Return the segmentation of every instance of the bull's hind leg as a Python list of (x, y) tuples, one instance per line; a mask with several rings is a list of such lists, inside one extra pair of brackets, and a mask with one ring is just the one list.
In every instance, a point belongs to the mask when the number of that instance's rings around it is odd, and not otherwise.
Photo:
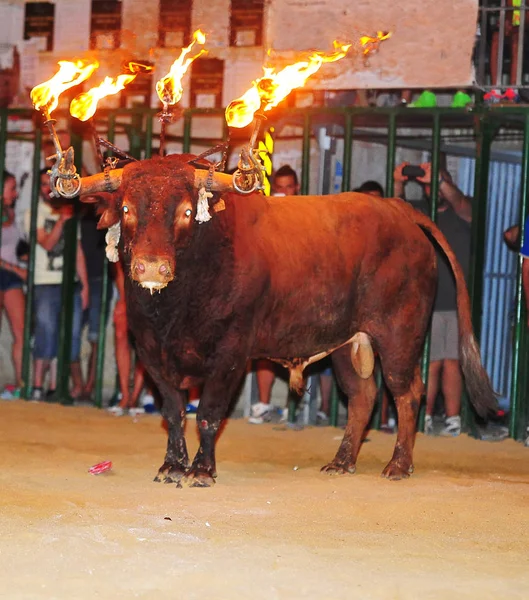
[(161, 411), (168, 428), (168, 434), (167, 449), (163, 465), (159, 469), (153, 481), (168, 483), (176, 483), (180, 487), (180, 482), (189, 466), (189, 460), (184, 433), (184, 429), (186, 417), (186, 396), (184, 392), (177, 390), (171, 390), (162, 382), (158, 381), (157, 386), (163, 398), (163, 403)]
[(365, 378), (361, 378), (352, 366), (351, 357), (351, 346), (346, 346), (334, 352), (332, 356), (334, 369), (339, 385), (348, 397), (348, 421), (342, 442), (333, 461), (323, 467), (322, 471), (330, 473), (354, 473), (356, 469), (356, 462), (359, 450), (373, 409), (377, 388), (372, 374)]
[(422, 396), (424, 395), (424, 385), (422, 380), (419, 365), (415, 370), (413, 379), (409, 388), (406, 392), (400, 393), (392, 389), (391, 378), (387, 382), (388, 386), (393, 393), (398, 414), (398, 428), (397, 439), (392, 458), (383, 471), (382, 476), (392, 480), (397, 480), (408, 477), (413, 471), (413, 450), (416, 434), (416, 426), (417, 416)]

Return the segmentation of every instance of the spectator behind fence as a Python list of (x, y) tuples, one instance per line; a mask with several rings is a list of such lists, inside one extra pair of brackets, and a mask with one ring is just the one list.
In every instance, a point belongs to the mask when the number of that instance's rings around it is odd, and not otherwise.
[[(255, 424), (260, 424), (271, 419), (273, 408), (271, 404), (271, 393), (276, 374), (277, 365), (269, 360), (257, 360), (256, 365), (256, 375), (259, 397), (259, 401), (252, 406), (249, 422)], [(288, 165), (284, 165), (275, 172), (272, 182), (272, 196), (290, 196), (299, 194), (300, 188), (296, 172)], [(318, 371), (312, 371), (319, 375), (321, 395), (321, 405), (317, 415), (318, 421), (323, 424), (328, 421), (328, 415), (332, 385), (332, 369), (329, 361), (326, 362), (322, 370), (321, 365)], [(282, 413), (286, 416), (287, 410)]]
[(0, 264), (0, 317), (3, 310), (5, 309), (13, 338), (12, 351), (12, 359), (15, 377), (15, 384), (6, 385), (1, 395), (2, 399), (7, 400), (19, 398), (22, 384), (22, 361), (25, 307), (25, 298), (23, 290), (23, 286), (27, 276), (27, 270), (19, 262), (19, 250), (21, 241), (23, 237), (15, 221), (15, 205), (17, 198), (17, 188), (15, 176), (4, 170), (3, 175), (3, 193), (2, 197), (3, 207)]
[[(106, 244), (105, 239), (106, 230), (98, 230), (97, 225), (99, 218), (96, 212), (95, 204), (84, 204), (83, 205), (80, 221), (81, 235), (81, 243), (85, 257), (89, 289), (89, 307), (83, 311), (83, 324), (88, 326), (87, 338), (91, 348), (89, 359), (83, 386), (82, 399), (86, 401), (91, 401), (95, 385), (96, 368), (98, 348), (100, 321), (102, 313), (102, 297), (103, 281), (105, 273), (108, 269), (105, 253)], [(107, 287), (106, 308), (104, 316), (105, 323), (107, 322), (112, 294), (112, 284), (110, 280)]]
[[(463, 381), (460, 363), (455, 281), (444, 254), (437, 252), (438, 282), (432, 317), (430, 359), (425, 424), (425, 434), (433, 434), (433, 417), (435, 401), (440, 388), (443, 394), (445, 407), (445, 425), (440, 434), (446, 436), (458, 436), (461, 432), (461, 421), (460, 412)], [(439, 170), (439, 196), (437, 212), (437, 225), (447, 239), (457, 258), (467, 279), (470, 263), (470, 245), (472, 205), (470, 199), (463, 194), (453, 182), (449, 173), (444, 169)], [(404, 197), (404, 188), (409, 179), (402, 170), (409, 163), (402, 163), (394, 169), (394, 191), (396, 196)], [(425, 174), (415, 179), (424, 186), (425, 200), (429, 201), (431, 189), (431, 163), (420, 164)], [(424, 212), (429, 213), (429, 208), (423, 203)]]
[[(145, 372), (141, 362), (135, 357), (132, 361), (133, 347), (128, 326), (125, 298), (125, 277), (122, 262), (113, 263), (115, 284), (118, 292), (118, 298), (114, 308), (113, 316), (115, 332), (115, 351), (120, 391), (120, 397), (119, 404), (108, 408), (109, 412), (117, 416), (121, 416), (130, 413), (134, 414), (139, 411), (138, 406), (140, 396), (144, 386)], [(132, 394), (130, 389), (131, 369), (132, 363), (134, 367)]]
[[(34, 357), (33, 400), (41, 400), (44, 396), (43, 386), (46, 370), (50, 371), (46, 398), (52, 397), (56, 388), (56, 359), (58, 352), (60, 321), (62, 307), (61, 286), (63, 275), (63, 261), (65, 248), (64, 229), (66, 221), (73, 217), (73, 205), (65, 203), (65, 199), (55, 200), (51, 195), (49, 176), (45, 168), (40, 171), (40, 199), (37, 216), (37, 243), (35, 252), (34, 299), (34, 346), (33, 351)], [(83, 393), (80, 359), (82, 311), (88, 306), (89, 290), (85, 259), (80, 240), (80, 233), (78, 228), (76, 255), (76, 279), (74, 293), (70, 368), (72, 380), (71, 396), (75, 399)], [(30, 216), (29, 210), (26, 215), (26, 227), (29, 232)]]

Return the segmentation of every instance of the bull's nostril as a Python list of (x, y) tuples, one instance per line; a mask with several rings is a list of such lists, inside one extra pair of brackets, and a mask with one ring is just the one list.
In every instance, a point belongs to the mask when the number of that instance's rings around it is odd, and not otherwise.
[(166, 275), (168, 271), (168, 268), (166, 264), (162, 264), (159, 268), (159, 273), (162, 275)]
[(142, 262), (138, 261), (137, 261), (135, 265), (135, 270), (139, 273), (144, 273), (145, 271), (145, 266)]

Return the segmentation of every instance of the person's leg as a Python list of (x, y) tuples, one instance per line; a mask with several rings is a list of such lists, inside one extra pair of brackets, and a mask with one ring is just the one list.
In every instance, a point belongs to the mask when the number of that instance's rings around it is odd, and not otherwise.
[(24, 327), (25, 299), (22, 288), (13, 288), (4, 293), (4, 304), (8, 318), (13, 338), (12, 353), (12, 357), (16, 380), (17, 387), (20, 387), (22, 383), (22, 362)]
[(140, 361), (136, 358), (135, 362), (134, 373), (133, 386), (133, 390), (129, 407), (137, 407), (139, 403), (139, 398), (143, 388), (144, 387), (145, 373), (144, 369)]
[(429, 364), (426, 410), (426, 415), (433, 416), (435, 401), (440, 388), (441, 375), (443, 364), (443, 360), (435, 360)]
[(72, 334), (70, 364), (70, 373), (72, 381), (71, 396), (78, 399), (82, 394), (84, 385), (80, 360), (81, 340), (82, 318), (83, 316), (82, 303), (79, 286), (76, 286), (74, 300), (72, 326)]
[(459, 360), (443, 360), (442, 389), (445, 402), (445, 410), (447, 418), (460, 415), (461, 399), (463, 388), (463, 381)]
[(271, 394), (272, 388), (275, 378), (275, 370), (274, 365), (271, 361), (265, 360), (258, 360), (256, 363), (256, 376), (259, 398), (259, 402), (252, 405), (249, 420), (250, 423), (259, 424), (263, 423), (265, 419), (268, 419), (272, 411), (271, 400)]
[(86, 398), (90, 398), (93, 392), (95, 384), (96, 369), (97, 363), (98, 344), (94, 341), (90, 341), (90, 347), (91, 347), (86, 376), (86, 378), (83, 390), (83, 394)]
[(115, 351), (118, 374), (122, 397), (119, 404), (120, 408), (127, 408), (130, 404), (130, 393), (129, 386), (130, 382), (131, 360), (131, 349), (129, 344), (128, 327), (126, 315), (126, 307), (124, 301), (118, 300), (114, 310), (115, 340)]
[(446, 357), (443, 363), (442, 388), (445, 404), (445, 411), (446, 415), (445, 424), (445, 428), (441, 431), (441, 435), (455, 436), (460, 434), (461, 430), (461, 420), (460, 416), (461, 400), (463, 389), (463, 379), (459, 359), (459, 337), (457, 317), (456, 311), (452, 311), (445, 314), (446, 322)]
[[(49, 367), (51, 362), (57, 354), (60, 302), (60, 285), (37, 285), (34, 289), (34, 352), (33, 399), (40, 399), (43, 395), (44, 376)], [(54, 390), (56, 383), (56, 376), (54, 384), (50, 373), (50, 382), (49, 389)]]
[(257, 383), (259, 395), (259, 402), (263, 404), (270, 404), (272, 387), (275, 380), (275, 371), (274, 366), (269, 360), (257, 360), (256, 373)]
[(327, 416), (329, 416), (331, 394), (332, 393), (333, 379), (332, 374), (325, 371), (320, 374), (320, 380), (321, 402), (320, 411)]

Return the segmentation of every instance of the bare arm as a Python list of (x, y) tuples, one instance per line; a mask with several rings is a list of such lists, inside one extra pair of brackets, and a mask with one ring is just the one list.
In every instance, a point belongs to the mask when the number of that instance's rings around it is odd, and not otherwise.
[(520, 227), (517, 225), (513, 225), (503, 232), (503, 237), (504, 241), (509, 249), (515, 251), (520, 251)]
[(0, 268), (10, 271), (19, 276), (23, 281), (27, 281), (27, 269), (6, 261), (0, 258)]
[(408, 180), (408, 177), (402, 174), (402, 169), (410, 163), (404, 162), (395, 167), (393, 174), (394, 181), (394, 185), (393, 196), (395, 197), (404, 198), (404, 191), (405, 185)]
[(442, 178), (440, 182), (439, 189), (442, 195), (460, 218), (470, 223), (472, 219), (472, 207), (470, 199), (462, 193), (452, 181), (448, 179)]
[(73, 206), (65, 205), (60, 208), (59, 217), (50, 232), (46, 232), (44, 228), (37, 229), (37, 242), (48, 252), (52, 250), (61, 238), (64, 228), (64, 223), (73, 216)]
[[(461, 192), (453, 182), (449, 173), (444, 170), (439, 170), (439, 191), (442, 197), (452, 208), (460, 218), (468, 222), (472, 221), (472, 205), (470, 199)], [(425, 175), (416, 179), (426, 185), (431, 185), (431, 163), (424, 163), (420, 165), (425, 170)]]

